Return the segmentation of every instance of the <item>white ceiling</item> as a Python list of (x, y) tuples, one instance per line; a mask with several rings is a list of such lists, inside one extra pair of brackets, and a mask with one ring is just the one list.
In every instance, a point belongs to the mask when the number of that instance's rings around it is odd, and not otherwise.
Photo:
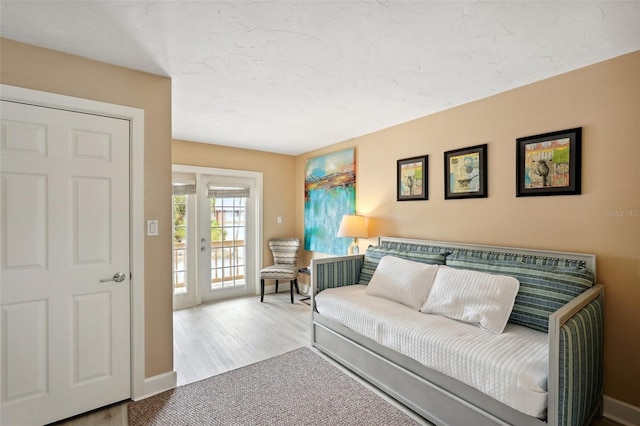
[(640, 1), (599, 1), (471, 1), (149, 1), (0, 1), (0, 36), (172, 78), (173, 138), (295, 155), (375, 131), (633, 51), (640, 50)]

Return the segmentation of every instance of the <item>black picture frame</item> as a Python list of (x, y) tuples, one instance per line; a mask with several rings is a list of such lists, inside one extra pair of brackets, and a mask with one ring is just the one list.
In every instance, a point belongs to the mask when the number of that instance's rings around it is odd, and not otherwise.
[(445, 200), (456, 199), (479, 198), (484, 198), (488, 197), (487, 179), (487, 144), (483, 144), (444, 152), (444, 196)]
[(428, 155), (414, 157), (397, 160), (397, 201), (428, 200)]
[(538, 135), (516, 138), (516, 183), (516, 197), (530, 196), (573, 195), (581, 194), (581, 177), (582, 127), (556, 131)]

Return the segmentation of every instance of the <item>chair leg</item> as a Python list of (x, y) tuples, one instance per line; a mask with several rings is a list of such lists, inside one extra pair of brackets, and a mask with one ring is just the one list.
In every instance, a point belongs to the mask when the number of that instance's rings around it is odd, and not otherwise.
[(296, 292), (299, 296), (300, 293), (297, 279), (298, 278), (294, 279), (294, 281)]
[(264, 298), (265, 284), (264, 279), (260, 279), (261, 293), (261, 297), (260, 301), (263, 302)]
[(294, 280), (290, 282), (290, 291), (291, 303), (294, 303), (294, 294), (293, 290), (294, 288), (295, 278)]
[(276, 280), (275, 287), (275, 293), (278, 293), (278, 288), (279, 280)]

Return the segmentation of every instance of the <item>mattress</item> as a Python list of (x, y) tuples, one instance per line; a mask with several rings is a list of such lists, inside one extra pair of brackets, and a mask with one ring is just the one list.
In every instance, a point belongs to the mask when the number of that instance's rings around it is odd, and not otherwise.
[(548, 367), (548, 337), (547, 333), (508, 323), (503, 333), (495, 335), (483, 330), (479, 327), (435, 315), (425, 314), (389, 300), (367, 294), (365, 285), (354, 285), (324, 290), (315, 297), (316, 308), (321, 315), (336, 321), (358, 333), (446, 375), (462, 382), (525, 414), (542, 419), (546, 418)]

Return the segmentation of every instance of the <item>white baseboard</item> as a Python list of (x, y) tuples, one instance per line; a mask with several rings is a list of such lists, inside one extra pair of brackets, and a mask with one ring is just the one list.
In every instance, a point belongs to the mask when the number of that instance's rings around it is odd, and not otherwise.
[(640, 425), (640, 408), (608, 396), (604, 395), (603, 400), (603, 415), (607, 418), (627, 426), (635, 426)]
[(177, 385), (177, 373), (174, 371), (170, 371), (165, 373), (148, 378), (145, 378), (144, 383), (144, 394), (138, 397), (132, 398), (136, 401), (141, 400), (162, 392), (175, 388)]

